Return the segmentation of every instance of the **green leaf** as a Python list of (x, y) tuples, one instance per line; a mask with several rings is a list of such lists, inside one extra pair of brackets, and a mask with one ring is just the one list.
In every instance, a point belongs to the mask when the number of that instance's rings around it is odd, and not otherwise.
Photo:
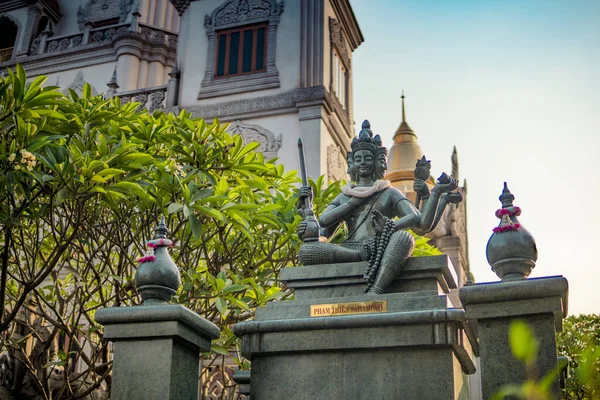
[(226, 347), (215, 345), (217, 344), (211, 344), (211, 352), (227, 356), (229, 356), (229, 351)]
[(245, 290), (249, 287), (246, 285), (233, 284), (226, 287), (223, 291), (224, 294)]
[(215, 209), (198, 205), (194, 205), (194, 209), (200, 212), (201, 213), (211, 217), (224, 223), (225, 219), (225, 218), (222, 213)]
[(538, 349), (538, 343), (528, 325), (524, 322), (520, 320), (516, 320), (510, 324), (509, 331), (509, 341), (513, 354), (517, 359), (526, 364), (532, 364), (536, 360)]
[(200, 239), (202, 235), (202, 225), (201, 223), (195, 215), (193, 212), (189, 217), (189, 222), (192, 233), (196, 239)]
[(171, 203), (168, 207), (167, 209), (169, 214), (175, 213), (180, 211), (183, 209), (183, 205), (178, 203)]
[(125, 174), (126, 172), (125, 170), (113, 168), (107, 168), (98, 172), (97, 175), (104, 177), (110, 175), (116, 175)]
[(226, 300), (221, 297), (217, 297), (215, 300), (215, 305), (222, 316), (224, 318), (228, 309), (228, 308)]

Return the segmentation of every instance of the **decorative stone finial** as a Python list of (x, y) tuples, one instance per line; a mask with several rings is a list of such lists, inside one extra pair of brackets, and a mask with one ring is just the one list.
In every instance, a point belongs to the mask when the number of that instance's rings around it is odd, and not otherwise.
[(109, 98), (114, 97), (116, 93), (119, 86), (117, 82), (117, 67), (115, 66), (113, 73), (111, 77), (111, 78), (107, 84), (107, 86), (109, 89), (106, 94), (106, 97)]
[(168, 248), (172, 246), (173, 242), (167, 238), (168, 230), (163, 216), (155, 229), (155, 238), (145, 243), (148, 250), (145, 256), (138, 259), (141, 264), (138, 268), (135, 275), (135, 284), (140, 294), (143, 304), (167, 303), (176, 292), (181, 284), (179, 271), (168, 252)]
[(492, 230), (494, 231), (487, 244), (486, 251), (487, 260), (492, 269), (503, 281), (524, 279), (528, 277), (535, 266), (535, 262), (537, 259), (537, 250), (534, 238), (519, 222), (517, 218), (521, 213), (521, 209), (513, 205), (514, 197), (509, 190), (505, 181), (502, 194), (499, 198), (502, 204), (502, 208), (496, 211), (496, 217), (501, 220), (500, 224)]
[(119, 86), (117, 82), (117, 67), (115, 66), (113, 73), (110, 80), (107, 84), (108, 87), (116, 89), (117, 88), (119, 88)]

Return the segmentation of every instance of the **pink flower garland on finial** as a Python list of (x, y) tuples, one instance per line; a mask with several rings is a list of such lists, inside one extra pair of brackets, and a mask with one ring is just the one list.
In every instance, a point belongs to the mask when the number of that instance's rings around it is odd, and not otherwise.
[(162, 238), (158, 239), (151, 240), (146, 243), (147, 250), (144, 256), (137, 259), (139, 263), (151, 262), (155, 261), (156, 258), (154, 254), (154, 250), (155, 248), (164, 246), (171, 247), (173, 246), (173, 242), (169, 239)]
[(519, 216), (521, 213), (521, 209), (516, 206), (510, 206), (502, 209), (498, 209), (495, 214), (497, 218), (501, 219), (500, 225), (492, 229), (494, 233), (500, 233), (510, 231), (515, 231), (520, 228), (520, 224), (511, 222), (513, 221), (509, 218), (512, 216)]

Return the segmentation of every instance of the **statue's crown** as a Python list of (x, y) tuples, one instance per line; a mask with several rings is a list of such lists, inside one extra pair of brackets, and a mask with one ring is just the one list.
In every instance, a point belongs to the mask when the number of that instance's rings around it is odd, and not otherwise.
[(353, 139), (351, 145), (352, 151), (353, 153), (359, 150), (369, 150), (375, 153), (382, 150), (388, 150), (381, 147), (382, 143), (381, 139), (379, 135), (374, 136), (372, 131), (370, 128), (370, 124), (368, 120), (365, 120), (362, 125), (362, 128), (358, 136)]

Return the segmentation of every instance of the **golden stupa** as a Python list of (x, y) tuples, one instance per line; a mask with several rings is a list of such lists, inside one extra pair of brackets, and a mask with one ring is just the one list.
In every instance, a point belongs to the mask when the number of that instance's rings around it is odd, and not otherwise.
[[(404, 102), (405, 96), (402, 92), (402, 121), (395, 133), (393, 138), (394, 142), (389, 151), (388, 160), (388, 171), (384, 178), (391, 182), (393, 186), (400, 190), (413, 202), (416, 194), (413, 189), (414, 175), (417, 160), (423, 157), (423, 152), (417, 141), (417, 136), (406, 121), (405, 106)], [(431, 188), (435, 182), (431, 176), (427, 182)]]

